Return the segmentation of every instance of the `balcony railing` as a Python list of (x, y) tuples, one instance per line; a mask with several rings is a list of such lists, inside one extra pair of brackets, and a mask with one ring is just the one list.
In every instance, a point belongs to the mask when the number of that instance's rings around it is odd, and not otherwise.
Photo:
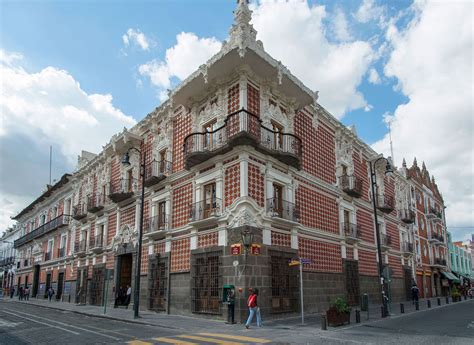
[(144, 233), (151, 233), (159, 231), (166, 231), (169, 229), (169, 225), (168, 220), (169, 216), (167, 215), (156, 215), (158, 216), (151, 217), (146, 220), (144, 224)]
[(380, 240), (381, 242), (381, 246), (387, 248), (389, 248), (390, 247), (392, 243), (391, 236), (386, 234), (381, 234)]
[(415, 219), (415, 212), (411, 209), (402, 209), (400, 210), (399, 211), (399, 216), (402, 222), (407, 223), (405, 224), (410, 224), (414, 223)]
[(362, 196), (363, 183), (361, 179), (356, 176), (352, 176), (344, 175), (339, 177), (339, 183), (343, 191), (347, 194), (354, 197), (359, 198)]
[(93, 213), (94, 213), (98, 212), (104, 208), (105, 204), (105, 195), (101, 194), (94, 194), (96, 195), (92, 195), (87, 198), (87, 211)]
[(432, 231), (430, 241), (433, 242), (441, 244), (444, 243), (444, 236), (436, 233)]
[(447, 264), (446, 260), (444, 259), (436, 258), (433, 260), (433, 264), (436, 266), (446, 266)]
[(378, 194), (377, 199), (377, 208), (381, 211), (388, 214), (392, 212), (394, 208), (394, 200), (393, 196), (388, 195), (384, 194)]
[(343, 222), (342, 224), (342, 228), (346, 239), (353, 240), (359, 240), (361, 237), (361, 228), (359, 224), (355, 224), (347, 222)]
[(224, 125), (212, 131), (208, 132), (193, 133), (187, 136), (184, 141), (184, 152), (186, 169), (188, 169), (209, 159), (210, 157), (230, 151), (237, 145), (251, 145), (261, 152), (271, 155), (287, 164), (299, 168), (301, 159), (302, 149), (301, 141), (296, 135), (280, 132), (276, 132), (263, 126), (259, 117), (243, 109), (229, 115), (224, 122)]
[(48, 261), (52, 259), (52, 252), (46, 252), (44, 256), (44, 261)]
[(86, 204), (84, 203), (80, 203), (77, 205), (73, 206), (73, 213), (72, 218), (76, 220), (80, 220), (86, 217), (87, 215), (87, 211)]
[(172, 162), (166, 161), (152, 161), (145, 166), (145, 187), (149, 187), (163, 180), (172, 173)]
[(414, 243), (408, 242), (403, 242), (402, 245), (402, 249), (403, 253), (408, 254), (412, 254), (414, 249), (413, 244)]
[(118, 203), (128, 199), (132, 197), (137, 190), (138, 184), (136, 179), (119, 179), (121, 180), (114, 181), (110, 183), (109, 197), (114, 203)]
[(78, 254), (85, 253), (87, 247), (87, 243), (85, 239), (84, 239), (77, 243), (75, 245), (75, 250), (76, 254)]
[(221, 199), (215, 198), (212, 200), (205, 200), (195, 203), (190, 206), (190, 222), (198, 221), (218, 217), (222, 215), (222, 203)]
[(44, 224), (27, 234), (17, 240), (14, 241), (14, 247), (17, 248), (22, 245), (28, 242), (45, 234), (54, 230), (68, 225), (70, 221), (70, 215), (61, 215)]
[(98, 253), (104, 250), (104, 237), (103, 233), (97, 233), (93, 239), (91, 237), (90, 245), (91, 249), (94, 253)]
[(61, 258), (65, 257), (66, 253), (66, 248), (64, 247), (60, 248), (58, 248), (57, 251), (57, 258)]
[(268, 198), (267, 201), (267, 211), (271, 217), (276, 217), (295, 222), (299, 222), (299, 210), (298, 205), (284, 200), (280, 200), (273, 198)]

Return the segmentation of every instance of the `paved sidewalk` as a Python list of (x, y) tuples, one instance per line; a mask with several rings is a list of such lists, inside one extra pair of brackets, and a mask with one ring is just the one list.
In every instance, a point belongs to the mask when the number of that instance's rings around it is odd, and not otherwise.
[[(133, 309), (128, 309), (108, 307), (105, 315), (101, 306), (79, 305), (72, 303), (54, 301), (50, 302), (48, 300), (31, 298), (29, 301), (19, 301), (17, 297), (13, 299), (7, 298), (3, 298), (4, 303), (20, 303), (37, 305), (43, 307), (72, 312), (85, 315), (148, 325), (186, 331), (199, 330), (217, 327), (224, 324), (224, 320), (216, 320), (190, 316), (172, 315), (147, 311), (140, 311), (140, 319), (134, 319), (133, 314)], [(266, 320), (263, 314), (263, 323), (265, 328), (278, 329), (302, 329), (306, 328), (321, 329), (321, 313), (305, 315), (305, 324), (301, 325), (301, 316), (285, 317), (280, 319)], [(361, 311), (360, 314), (361, 323), (373, 322), (381, 319), (381, 312), (380, 305), (369, 305), (369, 312)], [(400, 312), (400, 303), (392, 303), (390, 307), (390, 317), (398, 317), (402, 315)], [(417, 312), (414, 304), (410, 302), (403, 302), (406, 314)], [(420, 299), (419, 304), (419, 311), (428, 310), (428, 299)], [(359, 308), (353, 308), (351, 314), (351, 325), (356, 324), (356, 311)], [(431, 298), (431, 309), (440, 308), (437, 303), (437, 298)], [(446, 306), (446, 301), (445, 297), (440, 297), (441, 307)], [(449, 304), (453, 303), (450, 297)], [(464, 297), (461, 302), (464, 302)]]

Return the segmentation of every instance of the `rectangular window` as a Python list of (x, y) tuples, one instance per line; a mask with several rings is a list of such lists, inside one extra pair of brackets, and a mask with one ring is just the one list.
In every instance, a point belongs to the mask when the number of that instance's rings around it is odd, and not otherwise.
[(160, 229), (165, 228), (166, 222), (166, 202), (164, 201), (158, 203), (158, 228)]
[(133, 180), (133, 170), (131, 169), (127, 171), (127, 186), (126, 191), (128, 192), (132, 192)]
[(204, 186), (204, 218), (208, 218), (211, 214), (213, 214), (216, 208), (217, 208), (216, 191), (216, 185), (215, 183), (211, 183)]
[(274, 139), (273, 137), (274, 142), (273, 149), (282, 148), (283, 142), (283, 127), (279, 124), (273, 121), (271, 122), (272, 126), (272, 129), (274, 133)]
[(217, 128), (217, 120), (215, 119), (205, 125), (204, 126), (203, 130), (206, 131), (206, 135), (205, 140), (204, 147), (210, 150), (214, 148), (216, 144), (217, 140), (217, 136), (214, 132)]
[(350, 222), (350, 212), (348, 210), (344, 210), (343, 213), (344, 220), (343, 218), (343, 220), (346, 227), (347, 229)]

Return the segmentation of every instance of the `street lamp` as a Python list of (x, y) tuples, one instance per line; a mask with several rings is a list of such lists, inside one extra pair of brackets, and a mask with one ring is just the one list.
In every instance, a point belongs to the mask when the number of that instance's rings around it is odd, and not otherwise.
[[(141, 199), (140, 222), (139, 231), (137, 259), (136, 264), (136, 270), (134, 294), (134, 319), (139, 317), (140, 277), (141, 266), (142, 244), (143, 227), (144, 209), (144, 203), (145, 185), (144, 187), (146, 168), (145, 170), (146, 155), (144, 151), (142, 161), (140, 165), (140, 176), (142, 180), (141, 187)], [(133, 147), (131, 147), (124, 155), (122, 162), (122, 164), (126, 166), (130, 166), (130, 162), (129, 151), (134, 150), (138, 152), (141, 156), (141, 151)]]
[(245, 251), (245, 255), (247, 255), (249, 251), (249, 249), (252, 243), (253, 239), (253, 234), (247, 229), (246, 229), (241, 233), (242, 241)]
[(383, 308), (382, 317), (386, 317), (388, 315), (387, 302), (385, 296), (385, 287), (383, 275), (383, 266), (381, 246), (380, 235), (377, 213), (377, 196), (375, 188), (377, 186), (376, 181), (376, 165), (380, 160), (386, 160), (385, 175), (393, 173), (392, 166), (390, 161), (390, 157), (387, 159), (382, 156), (370, 163), (371, 184), (372, 196), (372, 200), (374, 212), (374, 217), (376, 232), (378, 258), (379, 280), (380, 278), (381, 290), (382, 304)]

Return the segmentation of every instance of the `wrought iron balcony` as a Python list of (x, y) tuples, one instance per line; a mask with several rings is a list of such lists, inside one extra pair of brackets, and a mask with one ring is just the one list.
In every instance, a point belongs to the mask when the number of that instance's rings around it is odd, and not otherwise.
[(391, 213), (393, 211), (394, 207), (394, 200), (393, 196), (391, 196), (384, 194), (378, 194), (377, 199), (377, 208), (381, 211), (387, 214)]
[(216, 155), (225, 153), (231, 150), (237, 145), (252, 145), (257, 150), (274, 157), (289, 165), (300, 168), (300, 163), (302, 151), (301, 140), (295, 135), (286, 133), (276, 132), (263, 126), (260, 118), (244, 109), (242, 109), (229, 115), (224, 122), (224, 125), (211, 132), (192, 133), (185, 138), (184, 143), (184, 151), (185, 165), (187, 169), (203, 162)]
[(402, 245), (402, 251), (406, 257), (407, 256), (413, 255), (413, 252), (414, 248), (413, 243), (409, 242), (403, 242)]
[(268, 198), (267, 201), (267, 211), (271, 217), (275, 217), (287, 220), (294, 222), (299, 222), (299, 216), (300, 218), (299, 209), (296, 204), (283, 200), (279, 200), (274, 198)]
[(164, 238), (165, 234), (169, 229), (169, 215), (156, 215), (158, 216), (151, 217), (146, 220), (144, 224), (144, 233), (153, 239)]
[(96, 234), (93, 240), (90, 244), (91, 249), (94, 253), (98, 253), (103, 251), (104, 239), (104, 237), (102, 233), (97, 233), (99, 234)]
[(354, 197), (359, 198), (362, 196), (363, 183), (362, 179), (361, 179), (354, 175), (352, 176), (344, 175), (339, 177), (339, 183), (343, 191), (350, 196)]
[(46, 252), (44, 256), (44, 261), (48, 261), (52, 259), (52, 252)]
[(60, 248), (58, 248), (57, 251), (57, 258), (62, 258), (66, 256), (66, 248), (64, 247)]
[(40, 226), (34, 230), (28, 233), (17, 240), (14, 241), (14, 247), (17, 248), (22, 245), (32, 240), (52, 231), (57, 229), (68, 225), (71, 217), (68, 215), (60, 215), (52, 220)]
[(206, 220), (215, 220), (222, 215), (222, 203), (221, 199), (213, 198), (213, 200), (205, 200), (195, 203), (190, 206), (190, 222), (194, 222)]
[(342, 228), (346, 239), (346, 242), (350, 243), (354, 243), (360, 240), (361, 236), (361, 228), (359, 224), (355, 224), (348, 222), (344, 222), (340, 224), (342, 224)]
[(382, 249), (386, 250), (390, 249), (391, 243), (392, 245), (391, 235), (383, 234), (384, 233), (380, 234), (380, 240)]
[(79, 242), (80, 243), (75, 243), (75, 251), (78, 256), (84, 256), (86, 252), (87, 247), (87, 243), (85, 239), (84, 239)]
[(84, 203), (79, 203), (79, 204), (73, 207), (73, 213), (72, 218), (76, 220), (80, 220), (85, 218), (87, 215), (87, 211), (86, 204)]
[(444, 244), (444, 236), (436, 233), (435, 232), (431, 232), (430, 241), (431, 242), (435, 244)]
[(406, 223), (407, 224), (411, 224), (415, 222), (415, 212), (411, 209), (403, 209), (399, 210), (399, 216), (402, 222)]
[(436, 258), (432, 261), (432, 265), (431, 266), (439, 267), (443, 267), (447, 266), (447, 263), (445, 259), (437, 258)]
[(149, 187), (153, 185), (158, 183), (163, 180), (172, 173), (172, 162), (166, 161), (152, 161), (145, 166), (145, 184), (144, 182), (145, 187)]
[(136, 179), (119, 179), (121, 180), (114, 181), (110, 183), (109, 197), (114, 203), (118, 203), (128, 199), (134, 195), (138, 188), (138, 184)]
[(87, 211), (93, 213), (94, 213), (98, 212), (104, 208), (105, 204), (105, 195), (101, 194), (93, 194), (87, 198)]

